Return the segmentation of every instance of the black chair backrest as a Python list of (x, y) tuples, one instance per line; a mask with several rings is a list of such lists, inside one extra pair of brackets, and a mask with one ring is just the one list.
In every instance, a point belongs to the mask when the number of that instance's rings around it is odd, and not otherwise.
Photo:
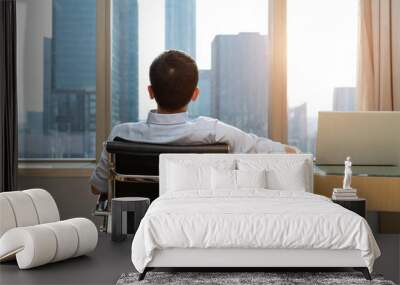
[[(106, 148), (107, 152), (115, 155), (115, 170), (117, 173), (133, 175), (159, 175), (159, 155), (162, 153), (229, 153), (229, 146), (225, 144), (188, 145), (181, 145), (159, 144), (136, 142), (117, 137), (114, 140), (106, 143)], [(115, 192), (115, 197), (136, 196), (147, 197), (153, 200), (158, 197), (158, 183), (127, 183), (116, 181)]]

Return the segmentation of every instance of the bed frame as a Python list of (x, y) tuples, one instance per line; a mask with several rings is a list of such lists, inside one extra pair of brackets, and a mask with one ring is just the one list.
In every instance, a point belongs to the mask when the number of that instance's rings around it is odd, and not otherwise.
[(352, 268), (363, 273), (364, 277), (368, 280), (372, 279), (359, 250), (342, 250), (308, 249), (239, 249), (235, 248), (217, 249), (170, 248), (172, 249), (156, 250), (154, 253), (153, 259), (139, 276), (139, 280), (143, 280), (147, 272), (156, 269), (169, 269), (173, 268), (190, 269), (213, 271), (217, 269), (223, 269), (223, 271), (269, 271), (273, 268), (279, 269), (283, 268), (288, 271), (298, 268), (307, 271), (307, 268), (312, 269), (318, 268), (318, 269)]
[[(353, 268), (354, 270), (361, 271), (367, 280), (371, 280), (371, 276), (359, 250), (307, 249), (265, 249), (243, 248), (209, 248), (205, 249), (191, 248), (170, 248), (155, 250), (153, 258), (144, 270), (139, 276), (139, 280), (143, 280), (147, 272), (156, 269), (180, 269), (197, 271), (199, 268), (208, 271), (214, 271), (221, 269), (232, 271), (271, 271), (271, 269), (280, 269), (284, 268), (287, 271), (299, 269), (312, 271), (316, 269), (324, 269)], [(198, 158), (198, 155), (194, 154), (177, 155), (173, 154), (162, 154), (160, 157), (160, 195), (165, 192), (166, 164), (166, 159), (183, 158)], [(306, 174), (308, 178), (306, 184), (306, 191), (313, 193), (313, 186), (312, 155), (303, 154), (301, 155), (292, 155), (290, 159), (300, 159), (305, 161), (308, 165)], [(231, 156), (233, 160), (243, 157), (258, 156), (253, 154), (236, 154), (214, 155), (202, 154), (203, 157), (211, 160)]]

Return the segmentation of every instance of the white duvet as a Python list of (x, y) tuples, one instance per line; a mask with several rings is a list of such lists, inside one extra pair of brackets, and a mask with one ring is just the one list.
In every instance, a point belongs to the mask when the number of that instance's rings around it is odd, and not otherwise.
[(278, 249), (282, 248), (297, 249), (359, 249), (367, 267), (372, 271), (374, 260), (380, 255), (380, 251), (365, 219), (321, 196), (305, 192), (293, 191), (249, 190), (241, 190), (236, 193), (222, 194), (218, 197), (204, 195), (200, 197), (196, 191), (164, 194), (153, 202), (142, 221), (134, 238), (132, 246), (132, 261), (136, 269), (141, 273), (152, 258), (155, 249), (176, 248), (271, 248)]

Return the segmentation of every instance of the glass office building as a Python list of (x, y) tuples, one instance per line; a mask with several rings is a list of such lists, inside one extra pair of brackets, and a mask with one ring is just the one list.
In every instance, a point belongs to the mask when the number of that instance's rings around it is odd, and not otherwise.
[(44, 121), (46, 122), (44, 131), (50, 139), (51, 157), (66, 157), (75, 158), (94, 157), (95, 151), (96, 111), (96, 0), (81, 1), (77, 0), (53, 0), (53, 33), (51, 51), (44, 49), (51, 53), (51, 76), (44, 76), (45, 81), (51, 80), (51, 87), (49, 91), (44, 93), (44, 97), (47, 101), (44, 107)]
[(189, 116), (193, 118), (200, 116), (211, 116), (211, 75), (212, 75), (211, 70), (199, 70), (199, 76), (198, 87), (200, 90), (200, 95), (196, 101), (189, 104)]
[(165, 0), (165, 49), (175, 49), (183, 51), (189, 54), (194, 58), (196, 58), (196, 0)]
[(267, 102), (268, 104), (267, 64), (268, 56), (267, 37), (258, 33), (240, 33), (237, 35), (217, 35), (212, 42), (212, 73), (211, 80), (212, 116), (216, 117), (225, 122), (246, 131), (262, 136), (266, 136), (267, 132)]
[(138, 0), (114, 0), (112, 3), (112, 45), (111, 56), (112, 64), (111, 68), (112, 88), (111, 108), (112, 126), (124, 122), (133, 122), (138, 120)]

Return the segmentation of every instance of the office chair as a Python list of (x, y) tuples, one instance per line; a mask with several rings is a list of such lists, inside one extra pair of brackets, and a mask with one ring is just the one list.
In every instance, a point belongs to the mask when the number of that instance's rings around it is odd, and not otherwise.
[[(113, 141), (105, 142), (105, 148), (108, 153), (109, 163), (109, 181), (107, 197), (100, 197), (100, 200), (106, 205), (102, 208), (107, 210), (102, 214), (106, 217), (104, 227), (108, 224), (107, 218), (111, 211), (111, 200), (115, 197), (125, 197), (129, 196), (146, 197), (152, 201), (159, 196), (159, 155), (163, 153), (229, 153), (229, 146), (225, 144), (185, 145), (156, 144), (131, 141), (117, 136)], [(102, 215), (98, 210), (97, 215)]]

